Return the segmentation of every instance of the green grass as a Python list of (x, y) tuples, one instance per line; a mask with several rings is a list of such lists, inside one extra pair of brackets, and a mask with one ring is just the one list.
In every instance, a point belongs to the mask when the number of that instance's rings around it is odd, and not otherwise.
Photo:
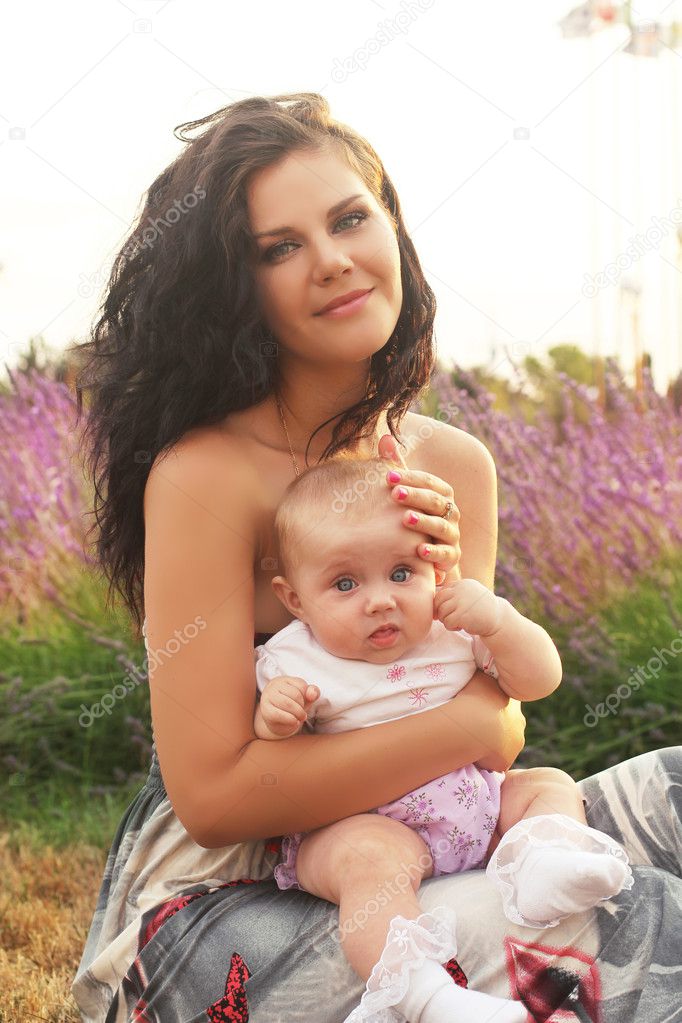
[(140, 778), (122, 786), (114, 786), (108, 791), (95, 791), (76, 782), (65, 782), (53, 777), (38, 786), (6, 785), (0, 786), (0, 831), (8, 834), (11, 847), (16, 849), (20, 845), (36, 851), (48, 845), (57, 850), (79, 843), (105, 850), (109, 847), (123, 813), (142, 786), (144, 778)]
[[(568, 629), (558, 630), (543, 622), (556, 643), (562, 657), (565, 680), (575, 678), (576, 685), (566, 681), (546, 700), (525, 705), (528, 744), (520, 761), (525, 767), (545, 763), (562, 768), (579, 780), (604, 768), (652, 749), (676, 745), (682, 743), (682, 719), (680, 695), (682, 691), (682, 652), (675, 654), (670, 645), (674, 638), (682, 648), (682, 560), (671, 561), (651, 578), (643, 578), (631, 589), (599, 611), (598, 628), (607, 638), (597, 636), (590, 652), (597, 655), (593, 662), (582, 658), (568, 646)], [(657, 648), (670, 650), (671, 654), (654, 676), (637, 688), (631, 677), (640, 665), (646, 669)], [(608, 699), (612, 710), (603, 717), (588, 714)]]
[[(83, 578), (57, 603), (45, 602), (25, 623), (5, 618), (0, 627), (0, 758), (16, 786), (36, 787), (56, 775), (85, 785), (122, 783), (132, 772), (147, 769), (151, 739), (149, 697), (144, 668), (144, 644), (133, 638), (127, 620), (120, 609), (104, 614), (101, 587), (95, 578)], [(114, 701), (109, 713), (93, 719), (86, 712), (128, 678), (131, 691)], [(132, 666), (140, 672), (133, 684)]]

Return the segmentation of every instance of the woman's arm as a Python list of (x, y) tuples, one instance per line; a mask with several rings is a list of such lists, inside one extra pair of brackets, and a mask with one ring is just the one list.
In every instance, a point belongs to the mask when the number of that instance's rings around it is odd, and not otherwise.
[[(482, 442), (466, 432), (440, 420), (428, 420), (434, 432), (428, 453), (429, 470), (451, 484), (460, 515), (459, 522), (461, 556), (457, 568), (443, 583), (444, 587), (460, 578), (473, 578), (493, 592), (497, 551), (498, 523), (497, 475), (493, 457)], [(525, 721), (519, 702), (510, 698), (499, 711), (508, 743), (505, 752), (515, 751), (511, 760), (502, 755), (502, 748), (475, 760), (476, 766), (487, 770), (507, 771), (523, 748)], [(490, 693), (490, 686), (482, 687), (481, 672), (477, 672), (462, 693), (481, 698), (484, 692)]]
[[(474, 578), (493, 592), (498, 526), (496, 467), (491, 454), (480, 440), (446, 423), (436, 421), (437, 443), (432, 471), (451, 484), (460, 513), (459, 525), (462, 553), (458, 567), (463, 579)], [(560, 658), (553, 641), (542, 627), (523, 616), (504, 598), (497, 597), (504, 607), (503, 623), (508, 627), (495, 636), (482, 637), (494, 657), (502, 690), (515, 700), (532, 701), (546, 697), (557, 688), (561, 680), (562, 668)]]
[(250, 838), (263, 838), (295, 831), (307, 831), (384, 804), (430, 780), (477, 761), (488, 754), (494, 769), (503, 770), (510, 767), (523, 745), (513, 744), (503, 759), (496, 748), (504, 748), (511, 738), (504, 712), (509, 701), (492, 678), (479, 671), (463, 691), (444, 705), (390, 722), (342, 733), (317, 735), (301, 734), (275, 742), (253, 739), (241, 750), (237, 763), (230, 759), (228, 774), (215, 773), (203, 803), (205, 816), (194, 836), (200, 845), (210, 849)]
[[(218, 433), (195, 431), (153, 466), (145, 492), (145, 603), (150, 660), (150, 693), (154, 735), (164, 782), (175, 812), (195, 841), (207, 848), (314, 828), (385, 803), (439, 775), (490, 756), (499, 770), (509, 767), (522, 747), (522, 717), (492, 679), (479, 672), (461, 693), (445, 705), (376, 726), (340, 734), (300, 735), (276, 742), (256, 739), (253, 730), (256, 688), (253, 651), (256, 541), (254, 488), (255, 472), (235, 445)], [(197, 632), (186, 627), (200, 615), (206, 624)]]
[(457, 569), (443, 583), (444, 587), (459, 578), (473, 578), (493, 591), (497, 551), (498, 523), (497, 473), (493, 457), (481, 441), (460, 429), (439, 420), (428, 420), (434, 431), (428, 453), (428, 470), (452, 485), (454, 499), (460, 514), (459, 523), (461, 555)]

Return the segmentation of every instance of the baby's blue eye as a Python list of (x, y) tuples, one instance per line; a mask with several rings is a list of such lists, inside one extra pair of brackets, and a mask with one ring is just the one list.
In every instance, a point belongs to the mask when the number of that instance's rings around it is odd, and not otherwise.
[[(352, 583), (352, 580), (347, 577), (342, 578), (344, 579), (336, 580), (338, 581), (334, 584), (337, 588), (340, 583), (347, 582)], [(349, 589), (343, 589), (338, 592), (349, 592)]]
[(409, 573), (412, 571), (408, 568), (403, 566), (396, 569), (395, 572), (400, 572)]

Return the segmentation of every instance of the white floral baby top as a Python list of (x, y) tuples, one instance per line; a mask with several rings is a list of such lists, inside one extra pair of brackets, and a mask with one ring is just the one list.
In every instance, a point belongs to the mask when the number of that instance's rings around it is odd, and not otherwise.
[(254, 650), (255, 666), (258, 691), (262, 692), (269, 680), (280, 675), (298, 676), (319, 687), (321, 695), (311, 707), (304, 729), (316, 732), (341, 732), (384, 722), (440, 705), (461, 691), (478, 668), (498, 679), (498, 675), (492, 655), (479, 636), (472, 636), (464, 630), (448, 631), (441, 621), (435, 621), (426, 639), (394, 662), (382, 664), (343, 658), (329, 653), (317, 640), (307, 624), (296, 619)]

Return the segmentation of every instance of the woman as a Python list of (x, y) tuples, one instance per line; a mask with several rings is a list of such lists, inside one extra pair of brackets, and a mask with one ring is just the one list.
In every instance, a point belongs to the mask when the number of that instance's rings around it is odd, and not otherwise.
[[(485, 446), (461, 431), (408, 410), (430, 379), (435, 302), (404, 226), (396, 192), (373, 148), (349, 128), (332, 120), (325, 99), (313, 93), (244, 100), (187, 126), (203, 130), (152, 186), (139, 224), (117, 259), (78, 389), (93, 391), (88, 422), (100, 562), (138, 624), (146, 617), (154, 752), (148, 781), (126, 812), (113, 841), (88, 938), (72, 990), (85, 1021), (217, 1019), (341, 1023), (363, 990), (334, 937), (338, 909), (301, 891), (280, 892), (271, 878), (282, 834), (317, 827), (387, 802), (431, 778), (473, 762), (493, 770), (509, 769), (523, 746), (523, 714), (481, 671), (445, 706), (354, 732), (265, 742), (254, 737), (254, 647), (292, 620), (269, 586), (278, 564), (272, 523), (280, 496), (299, 467), (325, 459), (380, 454), (406, 489), (404, 525), (434, 537), (417, 551), (454, 579), (464, 575), (493, 588), (497, 529), (495, 468)], [(601, 985), (608, 1006), (613, 988), (623, 1020), (629, 982), (600, 974), (602, 935), (632, 934), (643, 915), (630, 892), (618, 898), (614, 918), (582, 913), (551, 933), (551, 949), (516, 935), (479, 872), (423, 882), (419, 898), (425, 909), (452, 896), (465, 932), (452, 974), (486, 992), (538, 1001), (539, 1020), (564, 1003), (590, 1013)], [(662, 757), (637, 768), (635, 760), (583, 784), (588, 822), (623, 842), (633, 863), (658, 862), (673, 830), (667, 816), (654, 838), (635, 835), (621, 810), (617, 785), (627, 782), (648, 816), (646, 778), (655, 778), (657, 807), (667, 778)], [(509, 972), (511, 942), (524, 963), (524, 970)], [(363, 292), (349, 308), (329, 308), (354, 292)], [(529, 949), (545, 971), (539, 983)]]

